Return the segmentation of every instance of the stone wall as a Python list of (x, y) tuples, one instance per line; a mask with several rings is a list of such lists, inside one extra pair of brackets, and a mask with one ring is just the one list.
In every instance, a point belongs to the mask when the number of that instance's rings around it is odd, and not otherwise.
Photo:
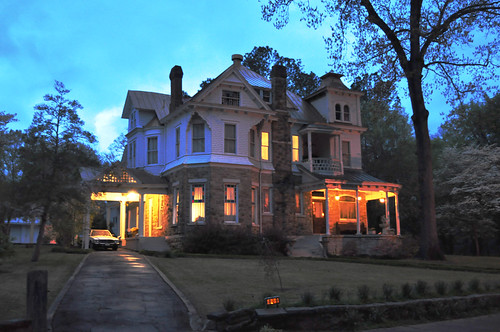
[(255, 331), (267, 324), (275, 329), (311, 331), (323, 330), (327, 331), (342, 330), (352, 330), (361, 323), (379, 323), (384, 321), (433, 320), (441, 320), (449, 318), (461, 318), (473, 308), (477, 310), (489, 310), (495, 308), (500, 308), (500, 294), (487, 294), (456, 297), (413, 300), (409, 301), (358, 305), (330, 305), (314, 307), (303, 307), (260, 309), (243, 309), (230, 312), (220, 312), (207, 315), (208, 321), (205, 329), (220, 331)]
[(347, 256), (390, 256), (393, 254), (397, 254), (398, 250), (402, 250), (402, 239), (400, 236), (392, 235), (334, 235), (330, 236), (323, 236), (322, 240), (323, 246), (327, 251), (328, 255), (333, 256), (338, 256), (342, 255)]

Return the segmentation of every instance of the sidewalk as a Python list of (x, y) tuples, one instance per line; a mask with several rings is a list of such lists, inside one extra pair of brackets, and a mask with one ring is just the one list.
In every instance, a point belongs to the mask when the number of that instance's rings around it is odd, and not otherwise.
[(500, 332), (500, 313), (482, 316), (469, 318), (436, 322), (416, 325), (395, 327), (393, 328), (385, 328), (369, 330), (363, 332), (440, 332)]
[(121, 250), (117, 251), (100, 251), (89, 254), (55, 311), (51, 324), (53, 332), (80, 331), (104, 332), (111, 331), (134, 331), (149, 332), (192, 331), (190, 327), (188, 312), (184, 304), (147, 261), (142, 256), (130, 251)]

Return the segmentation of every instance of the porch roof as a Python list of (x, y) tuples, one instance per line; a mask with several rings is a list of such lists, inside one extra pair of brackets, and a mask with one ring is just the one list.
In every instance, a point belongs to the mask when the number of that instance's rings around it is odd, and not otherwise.
[[(335, 184), (349, 186), (371, 186), (390, 187), (399, 190), (401, 187), (401, 185), (384, 181), (373, 176), (367, 173), (360, 169), (344, 169), (343, 174), (335, 175), (327, 175), (316, 173), (311, 172), (306, 168), (301, 165), (297, 165), (297, 167), (302, 173), (307, 175), (308, 177), (312, 177), (324, 184)], [(316, 182), (315, 180), (310, 182)]]

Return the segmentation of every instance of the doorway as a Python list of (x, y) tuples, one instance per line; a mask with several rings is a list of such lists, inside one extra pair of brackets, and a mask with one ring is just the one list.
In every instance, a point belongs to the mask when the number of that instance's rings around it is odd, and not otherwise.
[(313, 233), (316, 234), (325, 234), (326, 232), (325, 206), (325, 200), (314, 200), (312, 201), (313, 213)]

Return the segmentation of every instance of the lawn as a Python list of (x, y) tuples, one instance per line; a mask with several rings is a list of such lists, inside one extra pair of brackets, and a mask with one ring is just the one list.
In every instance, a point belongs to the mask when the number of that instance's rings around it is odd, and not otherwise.
[(42, 247), (39, 262), (31, 262), (31, 256), (34, 249), (17, 246), (15, 248), (16, 254), (8, 258), (0, 259), (0, 321), (25, 318), (26, 312), (26, 295), (27, 273), (32, 270), (48, 270), (48, 308), (50, 306), (85, 255), (77, 254), (58, 253), (52, 252), (50, 247)]
[[(484, 284), (500, 286), (500, 258), (472, 258), (451, 256), (446, 262), (434, 263), (438, 269), (429, 269), (427, 263), (416, 261), (409, 262), (414, 267), (408, 267), (385, 265), (396, 261), (377, 260), (368, 264), (331, 260), (283, 259), (278, 263), (283, 286), (282, 290), (277, 279), (267, 278), (259, 259), (198, 257), (166, 258), (151, 257), (152, 262), (164, 272), (168, 277), (191, 301), (203, 318), (207, 313), (223, 310), (223, 303), (228, 300), (236, 302), (237, 307), (255, 307), (261, 304), (264, 294), (279, 295), (283, 306), (296, 304), (300, 302), (303, 294), (307, 292), (313, 295), (317, 302), (328, 299), (328, 290), (333, 286), (341, 289), (343, 294), (342, 301), (347, 304), (357, 302), (358, 286), (368, 285), (372, 294), (382, 296), (382, 284), (392, 284), (397, 293), (404, 283), (414, 284), (418, 281), (426, 281), (433, 292), (435, 282), (444, 281), (450, 284), (457, 280), (462, 280), (465, 289), (471, 280), (478, 279)], [(464, 269), (470, 267), (487, 269), (496, 267), (496, 273), (485, 273), (449, 270), (450, 267)]]

